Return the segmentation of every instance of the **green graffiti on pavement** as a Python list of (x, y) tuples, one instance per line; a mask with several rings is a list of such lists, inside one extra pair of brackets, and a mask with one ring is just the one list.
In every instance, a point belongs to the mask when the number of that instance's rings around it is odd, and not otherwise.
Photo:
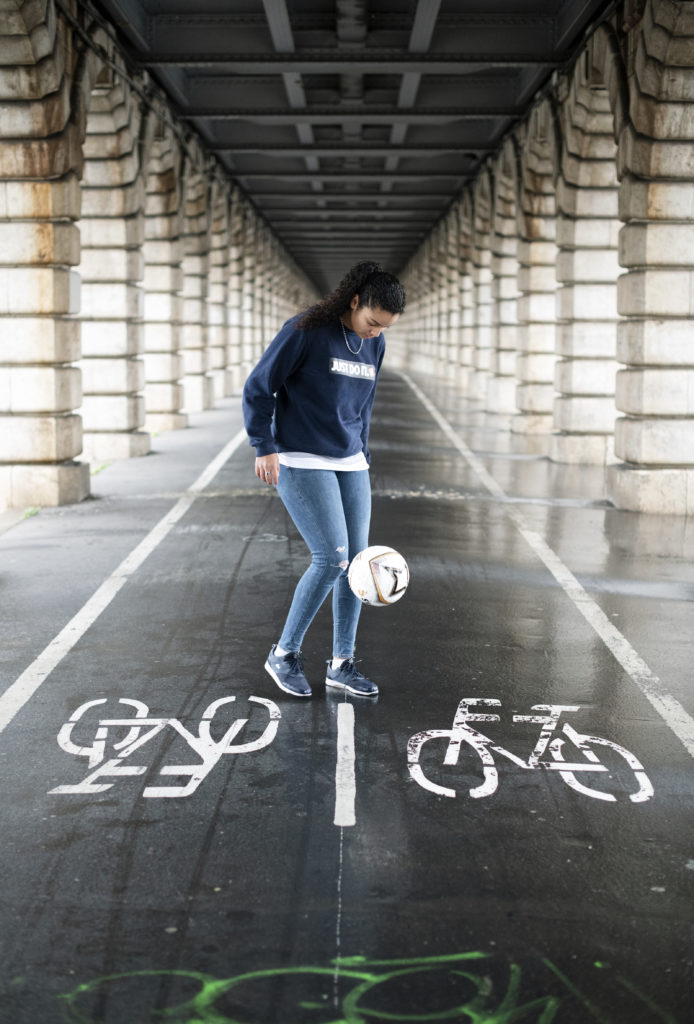
[[(279, 984), (281, 988), (265, 993), (275, 1007), (279, 992), (308, 983), (310, 1000), (292, 995), (292, 1007), (281, 1006), (285, 1024), (377, 1024), (381, 1022), (407, 1023), (445, 1021), (467, 1021), (471, 1024), (552, 1024), (567, 995), (581, 1003), (585, 1021), (612, 1024), (611, 1019), (547, 958), (541, 961), (562, 985), (563, 1000), (557, 993), (525, 998), (521, 995), (522, 971), (519, 965), (510, 963), (504, 992), (495, 995), (491, 976), (493, 954), (477, 951), (442, 956), (381, 960), (354, 956), (335, 959), (330, 966), (301, 966), (261, 969), (221, 979), (197, 970), (140, 970), (107, 975), (82, 984), (60, 997), (66, 1024), (100, 1024), (94, 1004), (108, 1005), (110, 1020), (113, 1001), (128, 998), (122, 1009), (131, 1013), (137, 1005), (137, 993), (121, 993), (120, 988), (128, 983), (144, 984), (148, 979), (158, 984), (160, 991), (156, 1001), (161, 1006), (162, 992), (174, 987), (194, 989), (193, 996), (163, 1009), (138, 1010), (138, 1021), (167, 1024), (259, 1024), (258, 1011), (241, 1010), (255, 990), (249, 991), (249, 986)], [(675, 1024), (673, 1019), (620, 977), (619, 982), (646, 1005), (657, 1012), (660, 1019)], [(428, 985), (428, 1006), (422, 1007), (421, 985)], [(454, 1005), (441, 1005), (449, 997)]]

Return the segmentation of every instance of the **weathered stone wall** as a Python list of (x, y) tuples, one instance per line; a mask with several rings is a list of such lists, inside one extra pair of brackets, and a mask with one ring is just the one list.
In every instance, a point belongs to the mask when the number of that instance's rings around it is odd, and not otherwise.
[(64, 14), (49, 0), (6, 0), (0, 21), (0, 507), (62, 504), (81, 500), (89, 494), (89, 460), (136, 456), (150, 450), (149, 431), (185, 427), (188, 411), (207, 408), (221, 396), (238, 392), (248, 369), (284, 318), (315, 298), (311, 287), (251, 208), (175, 116), (150, 81), (129, 71), (109, 36), (96, 26), (76, 0), (63, 3)]
[(594, 31), (571, 69), (556, 78), (462, 194), (456, 208), (460, 235), (457, 281), (448, 271), (448, 301), (459, 304), (459, 315), (441, 327), (452, 336), (436, 349), (420, 327), (429, 321), (426, 289), (437, 276), (435, 264), (443, 258), (436, 227), (401, 274), (412, 298), (392, 345), (399, 365), (449, 374), (450, 346), (459, 348), (458, 380), (463, 393), (489, 411), (511, 415), (511, 427), (558, 462), (604, 464), (608, 497), (619, 507), (643, 512), (687, 514), (694, 509), (694, 5), (673, 0), (624, 0), (608, 21)]
[[(408, 310), (389, 346), (393, 364), (445, 375), (481, 407), (508, 418), (511, 429), (558, 462), (605, 464), (608, 496), (621, 508), (680, 515), (694, 511), (694, 9), (678, 0), (625, 0), (592, 34), (571, 68), (556, 77), (431, 232), (402, 274), (408, 289)], [(314, 298), (311, 288), (239, 189), (233, 187), (150, 81), (129, 71), (111, 40), (75, 0), (57, 9), (52, 0), (7, 0), (0, 31), (0, 506), (75, 502), (89, 494), (89, 461), (148, 452), (150, 431), (184, 427), (189, 414), (237, 391), (282, 319)]]

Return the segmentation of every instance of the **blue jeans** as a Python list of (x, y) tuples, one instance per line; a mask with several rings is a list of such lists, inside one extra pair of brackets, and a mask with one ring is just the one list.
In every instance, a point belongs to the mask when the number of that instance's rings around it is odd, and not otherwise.
[(305, 633), (328, 594), (332, 590), (333, 628), (333, 656), (346, 658), (353, 656), (361, 603), (348, 586), (347, 571), (351, 558), (368, 545), (371, 504), (369, 470), (343, 472), (318, 469), (301, 469), (281, 466), (277, 490), (289, 514), (311, 552), (311, 564), (298, 582), (279, 644), (285, 650), (295, 652), (300, 650)]

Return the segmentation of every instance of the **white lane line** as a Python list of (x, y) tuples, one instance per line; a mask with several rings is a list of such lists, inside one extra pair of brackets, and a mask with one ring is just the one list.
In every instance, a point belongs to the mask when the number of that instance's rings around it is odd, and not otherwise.
[(355, 825), (355, 801), (356, 793), (355, 770), (354, 721), (354, 707), (348, 703), (338, 704), (337, 731), (337, 758), (335, 782), (335, 809), (334, 824), (343, 827)]
[(7, 690), (0, 698), (0, 733), (35, 693), (47, 677), (59, 664), (112, 601), (130, 577), (165, 538), (178, 521), (184, 516), (198, 496), (224, 465), (247, 436), (242, 429), (223, 448), (186, 492), (100, 586), (77, 613)]
[[(694, 720), (677, 700), (665, 690), (665, 686), (586, 591), (577, 579), (538, 533), (529, 527), (523, 516), (512, 507), (506, 506), (504, 512), (514, 523), (521, 534), (602, 641), (659, 715), (683, 744), (690, 755), (694, 757)], [(409, 386), (453, 445), (460, 453), (492, 495), (507, 501), (507, 496), (496, 480), (489, 474), (479, 458), (472, 452), (436, 407), (407, 374), (401, 372), (400, 376)]]

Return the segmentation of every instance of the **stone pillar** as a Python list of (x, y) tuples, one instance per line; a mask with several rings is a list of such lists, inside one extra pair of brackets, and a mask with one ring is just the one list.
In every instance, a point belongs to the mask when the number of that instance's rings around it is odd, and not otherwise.
[(424, 242), (418, 255), (418, 271), (419, 291), (418, 314), (420, 333), (420, 338), (411, 345), (412, 352), (416, 361), (413, 367), (429, 373), (435, 373), (434, 348), (435, 329), (434, 324), (432, 273), (432, 260), (433, 240), (431, 234)]
[(518, 342), (517, 302), (518, 298), (518, 237), (516, 155), (512, 143), (507, 142), (497, 162), (494, 177), (494, 197), (491, 241), (492, 301), (492, 347), (490, 365), (491, 374), (487, 389), (487, 409), (497, 413), (516, 413), (516, 357)]
[(256, 225), (256, 252), (253, 282), (253, 361), (256, 362), (269, 341), (265, 330), (267, 315), (267, 300), (266, 285), (267, 263), (267, 227), (259, 218)]
[(140, 456), (150, 451), (150, 435), (144, 428), (145, 413), (142, 315), (143, 311), (143, 291), (140, 283), (143, 277), (144, 207), (145, 189), (139, 155), (141, 112), (129, 87), (107, 67), (100, 71), (90, 97), (84, 150), (85, 160), (82, 190), (81, 253), (82, 299), (81, 305), (84, 444), (85, 453), (95, 460)]
[(419, 324), (419, 293), (417, 269), (421, 258), (421, 247), (409, 260), (400, 274), (400, 278), (404, 285), (407, 293), (407, 303), (406, 316), (400, 318), (396, 324), (389, 332), (387, 357), (389, 366), (401, 368), (406, 370), (410, 368), (413, 350), (413, 336), (411, 330), (411, 322), (416, 319)]
[(237, 394), (242, 388), (246, 376), (242, 368), (241, 325), (243, 256), (244, 240), (244, 202), (239, 190), (234, 188), (231, 198), (228, 303), (227, 319), (228, 323), (227, 358), (228, 389), (230, 394)]
[(557, 185), (557, 241), (559, 252), (557, 263), (557, 310), (555, 388), (551, 458), (559, 462), (602, 464), (612, 460), (615, 404), (618, 258), (617, 243), (619, 225), (617, 213), (616, 145), (614, 141), (614, 120), (607, 90), (593, 61), (593, 48), (591, 44), (575, 67), (562, 108), (563, 140), (560, 175)]
[(435, 231), (436, 243), (436, 262), (434, 284), (434, 289), (436, 313), (436, 374), (445, 374), (448, 367), (448, 220), (446, 216), (438, 225)]
[(256, 353), (256, 337), (254, 329), (255, 272), (256, 268), (257, 219), (251, 208), (247, 206), (245, 210), (244, 243), (242, 262), (241, 297), (241, 325), (242, 363), (244, 376), (248, 375), (257, 362)]
[(183, 289), (182, 339), (184, 406), (186, 412), (198, 412), (212, 407), (214, 400), (214, 384), (210, 369), (208, 342), (208, 318), (207, 307), (211, 217), (210, 212), (210, 185), (202, 153), (195, 154), (195, 163), (187, 161), (184, 184)]
[(227, 296), (229, 272), (229, 205), (225, 182), (219, 179), (214, 179), (212, 188), (211, 205), (211, 243), (209, 259), (209, 294), (207, 306), (208, 316), (208, 342), (210, 371), (213, 382), (213, 394), (215, 399), (222, 399), (227, 393), (226, 367), (227, 353), (226, 349), (227, 335)]
[(186, 428), (189, 418), (183, 412), (184, 397), (181, 379), (183, 375), (183, 360), (181, 354), (181, 331), (183, 271), (181, 154), (172, 133), (160, 128), (161, 137), (154, 140), (148, 166), (147, 189), (145, 213), (145, 241), (143, 249), (145, 263), (143, 320), (144, 344), (146, 427), (155, 432)]
[(81, 401), (81, 373), (74, 364), (80, 357), (80, 324), (70, 317), (79, 309), (79, 276), (72, 268), (80, 262), (80, 239), (75, 223), (79, 216), (80, 127), (71, 117), (69, 68), (73, 59), (72, 39), (64, 23), (35, 11), (30, 35), (21, 17), (5, 9), (0, 34), (0, 507), (62, 504), (80, 501), (89, 493), (89, 466), (76, 460), (82, 450), (82, 421), (77, 412)]
[(492, 340), (492, 279), (490, 237), (491, 223), (491, 183), (489, 170), (485, 169), (475, 182), (473, 197), (474, 223), (471, 255), (475, 321), (474, 334), (473, 371), (469, 384), (469, 397), (485, 401), (490, 371)]
[(620, 192), (618, 213), (624, 222), (619, 239), (620, 262), (627, 272), (618, 281), (618, 309), (626, 319), (619, 324), (617, 357), (624, 366), (617, 375), (616, 402), (621, 415), (615, 426), (615, 456), (621, 461), (608, 472), (608, 494), (618, 507), (644, 512), (676, 514), (694, 514), (694, 346), (691, 339), (694, 319), (694, 188), (692, 184), (692, 154), (694, 150), (694, 125), (690, 111), (694, 87), (694, 15), (692, 4), (652, 1), (646, 3), (642, 21), (632, 31), (629, 50), (629, 116), (621, 131), (619, 145)]
[(469, 394), (470, 379), (473, 371), (473, 358), (475, 339), (475, 317), (474, 294), (472, 275), (472, 224), (473, 218), (470, 193), (467, 189), (461, 198), (459, 212), (459, 287), (461, 307), (460, 355), (456, 377), (462, 391), (465, 395)]
[(287, 270), (279, 242), (271, 235), (271, 259), (269, 269), (270, 322), (268, 326), (272, 336), (277, 332), (284, 321), (283, 310), (283, 294)]
[(459, 203), (456, 203), (450, 210), (446, 220), (447, 258), (446, 304), (447, 308), (446, 325), (447, 339), (445, 373), (447, 378), (455, 378), (460, 359), (461, 331), (460, 254), (460, 236)]
[(521, 155), (521, 234), (518, 247), (518, 283), (520, 296), (518, 300), (519, 340), (516, 367), (517, 386), (516, 403), (518, 410), (512, 421), (512, 430), (520, 433), (550, 435), (552, 427), (555, 355), (556, 230), (555, 177), (558, 161), (553, 114), (547, 99), (534, 108), (519, 140)]

